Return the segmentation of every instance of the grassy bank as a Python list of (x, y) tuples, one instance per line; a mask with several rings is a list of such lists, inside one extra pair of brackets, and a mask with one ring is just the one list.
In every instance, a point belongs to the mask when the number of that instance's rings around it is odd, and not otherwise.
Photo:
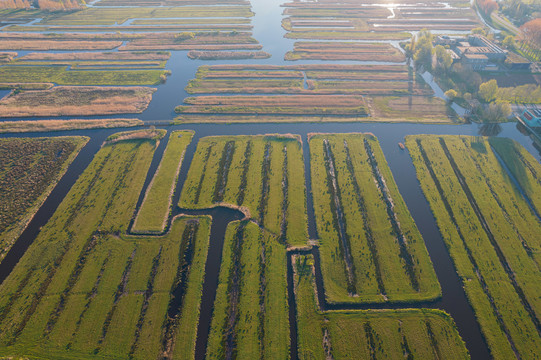
[(289, 330), (286, 273), (286, 256), (285, 247), (278, 242), (279, 238), (261, 229), (253, 222), (244, 221), (230, 224), (226, 234), (219, 281), (207, 349), (207, 358), (212, 359), (222, 359), (232, 356), (241, 359), (284, 359), (289, 357)]
[(36, 132), (62, 131), (69, 130), (91, 129), (123, 127), (132, 127), (144, 125), (142, 121), (138, 119), (101, 119), (97, 120), (81, 119), (74, 119), (72, 120), (50, 120), (28, 121), (6, 121), (0, 122), (0, 133), (13, 133)]
[(216, 204), (225, 203), (247, 209), (253, 218), (261, 226), (280, 237), (280, 241), (285, 244), (298, 245), (305, 244), (307, 239), (306, 210), (302, 150), (300, 140), (293, 136), (268, 135), (266, 136), (232, 136), (208, 137), (200, 140), (180, 198), (180, 206), (187, 208), (207, 208)]
[(58, 138), (8, 138), (0, 140), (0, 195), (2, 199), (0, 207), (0, 261), (1, 261), (60, 179), (83, 146), (87, 143), (88, 139), (81, 137), (60, 137)]
[(407, 142), (422, 188), (429, 202), (458, 273), (462, 279), (466, 293), (489, 345), (492, 356), (496, 359), (514, 358), (516, 353), (523, 358), (535, 357), (541, 350), (541, 338), (538, 333), (539, 301), (539, 259), (538, 255), (540, 224), (495, 156), (489, 142), (484, 138), (445, 136), (408, 136)]
[(298, 353), (300, 359), (351, 359), (355, 358), (372, 359), (386, 358), (393, 359), (405, 358), (410, 359), (469, 359), (468, 353), (451, 317), (440, 310), (424, 309), (349, 311), (333, 311), (319, 312), (314, 293), (313, 260), (311, 256), (294, 256), (294, 278), (298, 327)]
[(0, 335), (0, 355), (57, 359), (82, 358), (133, 358), (146, 359), (156, 357), (160, 354), (193, 354), (205, 260), (208, 246), (210, 219), (185, 217), (175, 220), (169, 233), (161, 237), (137, 237), (124, 235), (144, 181), (156, 144), (154, 137), (140, 132), (139, 137), (118, 135), (117, 141), (101, 148), (90, 165), (84, 172), (10, 275), (0, 287), (1, 328), (8, 329)]
[(436, 298), (441, 295), (439, 285), (422, 238), (398, 190), (376, 138), (372, 135), (356, 134), (314, 134), (310, 139), (312, 186), (321, 257), (322, 269), (327, 300), (334, 303), (363, 302), (409, 302)]
[(148, 188), (138, 213), (133, 224), (132, 231), (136, 233), (161, 233), (165, 230), (166, 222), (169, 216), (172, 205), (172, 197), (175, 191), (177, 181), (186, 148), (190, 143), (194, 133), (191, 131), (173, 131), (170, 136), (165, 152), (158, 168)]
[(40, 82), (48, 82), (55, 83), (59, 85), (156, 85), (162, 83), (162, 77), (166, 74), (166, 70), (94, 70), (90, 71), (80, 70), (69, 70), (64, 66), (26, 66), (18, 65), (16, 66), (6, 66), (0, 67), (0, 77), (3, 81), (11, 83)]

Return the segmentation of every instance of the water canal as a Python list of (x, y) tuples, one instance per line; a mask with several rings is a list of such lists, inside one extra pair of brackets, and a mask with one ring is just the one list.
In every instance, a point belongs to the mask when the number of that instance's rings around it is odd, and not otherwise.
[[(331, 132), (336, 133), (371, 132), (377, 137), (402, 196), (424, 239), (442, 289), (442, 298), (434, 302), (425, 303), (393, 304), (331, 305), (325, 301), (324, 286), (319, 266), (319, 255), (316, 247), (305, 251), (314, 254), (316, 269), (316, 284), (319, 304), (322, 310), (344, 309), (395, 308), (427, 307), (445, 310), (453, 317), (473, 359), (490, 359), (487, 346), (453, 265), (428, 204), (417, 179), (414, 167), (407, 150), (402, 150), (397, 146), (408, 135), (423, 134), (468, 135), (484, 135), (486, 128), (478, 124), (442, 125), (403, 123), (288, 123), (163, 125), (175, 116), (173, 110), (188, 94), (183, 90), (189, 80), (194, 77), (198, 67), (209, 62), (188, 59), (185, 51), (173, 51), (166, 68), (173, 72), (165, 84), (159, 86), (148, 109), (137, 117), (151, 125), (171, 131), (187, 129), (194, 130), (195, 135), (185, 154), (172, 204), (177, 204), (199, 139), (206, 136), (231, 135), (280, 134), (300, 134), (302, 139), (305, 167), (309, 238), (317, 239), (310, 179), (310, 159), (307, 134), (315, 132)], [(87, 136), (91, 139), (78, 156), (0, 265), (0, 282), (5, 279), (56, 209), (79, 176), (88, 165), (107, 136), (126, 129), (109, 129), (105, 130), (83, 130), (48, 133), (30, 133), (23, 135), (31, 137), (78, 135)], [(226, 208), (217, 208), (197, 211), (177, 208), (171, 214), (211, 215), (213, 219), (211, 231), (210, 248), (207, 260), (196, 349), (196, 359), (204, 359), (220, 267), (225, 230), (229, 222), (242, 218), (242, 213)], [(284, 38), (285, 31), (280, 26), (282, 15), (281, 0), (252, 0), (253, 10), (256, 14), (253, 20), (254, 36), (273, 57), (265, 60), (215, 61), (211, 64), (239, 63), (284, 65), (293, 63), (283, 61), (284, 54), (293, 48), (294, 40)], [(541, 156), (529, 137), (523, 134), (515, 123), (500, 124), (493, 135), (510, 138), (518, 142), (539, 160)], [(291, 336), (291, 354), (293, 359), (297, 358), (296, 347), (295, 301), (292, 288), (291, 252), (288, 256), (288, 278)], [(156, 150), (142, 193), (143, 194), (157, 168), (165, 147), (165, 138)], [(323, 63), (320, 61), (298, 61), (294, 64)], [(22, 136), (17, 134), (5, 134), (0, 137)], [(335, 62), (360, 64), (364, 62)]]

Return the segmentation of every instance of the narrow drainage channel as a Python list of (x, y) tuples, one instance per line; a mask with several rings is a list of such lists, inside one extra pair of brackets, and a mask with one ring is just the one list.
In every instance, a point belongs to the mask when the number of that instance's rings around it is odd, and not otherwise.
[(473, 309), (465, 293), (462, 281), (457, 273), (453, 262), (442, 237), (433, 213), (416, 177), (416, 171), (410, 156), (398, 157), (390, 156), (395, 151), (399, 151), (395, 142), (380, 141), (383, 150), (399, 190), (422, 236), (442, 290), (442, 298), (429, 307), (442, 309), (451, 315), (455, 322), (461, 336), (464, 341), (472, 359), (491, 359), (489, 349)]
[[(392, 156), (393, 152), (388, 146), (396, 147), (396, 142), (391, 144), (384, 134), (380, 134), (380, 142), (401, 193), (424, 239), (442, 288), (443, 296), (441, 300), (429, 303), (401, 304), (364, 304), (358, 305), (326, 303), (318, 249), (316, 247), (297, 250), (301, 253), (312, 253), (315, 261), (316, 285), (318, 300), (324, 310), (343, 309), (398, 309), (408, 307), (426, 307), (443, 309), (453, 317), (461, 335), (465, 342), (472, 359), (490, 359), (488, 348), (472, 309), (465, 295), (463, 288), (429, 207), (419, 185), (411, 159), (404, 161)], [(225, 230), (230, 221), (240, 220), (244, 216), (235, 210), (224, 208), (197, 210), (178, 209), (177, 204), (199, 140), (202, 136), (209, 135), (209, 131), (195, 125), (191, 127), (198, 130), (186, 150), (172, 203), (174, 209), (172, 217), (182, 212), (187, 215), (210, 215), (213, 219), (211, 227), (210, 244), (205, 271), (201, 309), (196, 342), (196, 359), (204, 359), (205, 355), (221, 260)], [(23, 234), (0, 265), (0, 283), (6, 278), (38, 233), (40, 228), (47, 222), (78, 177), (89, 164), (107, 135), (129, 129), (118, 128), (105, 131), (86, 131), (82, 134), (91, 136), (91, 140), (82, 150), (36, 215)], [(296, 125), (291, 129), (292, 125), (281, 125), (282, 132), (293, 132), (301, 134), (304, 160), (308, 232), (310, 239), (318, 239), (312, 197), (308, 133), (314, 129), (312, 125)], [(289, 301), (290, 336), (290, 350), (292, 359), (297, 359), (297, 331), (295, 299), (293, 290), (291, 256), (295, 252), (289, 251), (287, 257), (288, 268), (287, 272)], [(165, 149), (166, 141), (163, 139), (152, 161), (151, 169), (141, 193), (144, 193), (161, 159), (160, 153)], [(232, 127), (228, 126), (226, 130), (210, 131), (211, 135), (246, 134), (253, 133), (252, 127), (243, 132), (244, 126)], [(34, 136), (79, 135), (81, 132), (61, 132), (55, 134), (41, 133)], [(351, 129), (349, 123), (344, 132), (359, 131), (358, 126)], [(334, 123), (330, 132), (336, 132), (337, 128)], [(265, 128), (259, 132), (267, 133), (272, 131)], [(190, 127), (175, 127), (174, 129), (185, 129)], [(274, 127), (273, 132), (281, 132)], [(167, 223), (169, 228), (171, 219)]]
[(230, 222), (243, 219), (244, 215), (239, 211), (224, 207), (216, 207), (216, 208), (196, 210), (177, 208), (176, 213), (197, 216), (211, 215), (212, 221), (209, 242), (209, 248), (207, 256), (200, 309), (200, 316), (197, 331), (195, 350), (195, 360), (205, 359), (209, 333), (218, 283), (225, 235), (226, 229)]
[(442, 137), (440, 139), (440, 143), (447, 158), (468, 200), (482, 227), (494, 249), (499, 259), (500, 264), (507, 274), (510, 282), (520, 299), (523, 306), (540, 335), (541, 335), (541, 325), (531, 305), (526, 297), (522, 288), (518, 282), (515, 274), (507, 260), (503, 251), (491, 230), (473, 194), (466, 181), (466, 179), (460, 170)]
[[(396, 146), (396, 142), (388, 143), (379, 139), (400, 192), (423, 238), (430, 256), (442, 290), (442, 298), (431, 302), (360, 304), (328, 304), (325, 299), (325, 291), (321, 269), (319, 251), (317, 247), (288, 251), (287, 271), (289, 302), (289, 312), (291, 339), (290, 352), (292, 360), (298, 359), (296, 311), (293, 284), (293, 270), (290, 256), (297, 254), (312, 254), (314, 258), (315, 279), (317, 298), (322, 311), (329, 310), (372, 309), (431, 308), (442, 309), (451, 315), (455, 322), (462, 338), (465, 342), (472, 359), (491, 359), (489, 349), (473, 310), (466, 296), (462, 282), (458, 275), (444, 242), (432, 212), (418, 181), (411, 157), (407, 157), (405, 161), (401, 158), (389, 157), (393, 150), (387, 146)], [(312, 240), (318, 238), (313, 203), (311, 184), (311, 173), (309, 139), (309, 135), (303, 134), (303, 152), (306, 183), (307, 205), (307, 217), (309, 236)]]

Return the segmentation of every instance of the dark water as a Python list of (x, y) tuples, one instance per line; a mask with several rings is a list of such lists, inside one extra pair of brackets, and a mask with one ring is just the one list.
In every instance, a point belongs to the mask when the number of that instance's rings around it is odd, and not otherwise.
[[(391, 124), (377, 123), (281, 123), (277, 124), (193, 124), (163, 127), (170, 130), (190, 129), (196, 132), (194, 139), (186, 151), (173, 201), (176, 207), (198, 141), (201, 137), (215, 135), (247, 135), (273, 133), (293, 133), (302, 135), (305, 162), (309, 237), (317, 239), (312, 197), (307, 134), (311, 132), (370, 132), (377, 136), (400, 191), (424, 239), (444, 294), (440, 300), (428, 303), (345, 306), (327, 304), (324, 298), (323, 283), (319, 266), (319, 255), (316, 248), (311, 251), (316, 261), (316, 282), (320, 306), (324, 309), (427, 307), (443, 309), (452, 315), (473, 359), (490, 359), (487, 346), (448, 253), (426, 199), (417, 180), (414, 167), (407, 151), (399, 149), (398, 142), (404, 142), (405, 135), (422, 134), (485, 135), (486, 128), (476, 124), (456, 125)], [(56, 209), (78, 177), (88, 165), (106, 137), (113, 133), (127, 129), (68, 131), (49, 133), (30, 133), (23, 136), (48, 136), (81, 135), (89, 136), (91, 140), (83, 149), (0, 265), (0, 283), (5, 279)], [(224, 208), (201, 210), (189, 210), (176, 208), (172, 215), (183, 213), (195, 215), (207, 214), (213, 217), (201, 308), (201, 315), (196, 346), (196, 359), (204, 358), (218, 279), (225, 231), (228, 223), (243, 217), (239, 212)], [(166, 68), (173, 71), (165, 84), (159, 86), (148, 109), (137, 115), (123, 115), (118, 117), (139, 117), (147, 123), (163, 124), (172, 120), (175, 115), (173, 110), (188, 94), (183, 90), (189, 80), (194, 78), (197, 68), (207, 62), (187, 59), (185, 51), (173, 51)], [(273, 57), (263, 60), (216, 61), (211, 64), (239, 63), (248, 64), (293, 64), (322, 63), (317, 61), (283, 62), (283, 55), (293, 48), (294, 40), (282, 38), (285, 32), (280, 26), (283, 0), (253, 0), (254, 18), (254, 36)], [(511, 138), (519, 142), (540, 161), (541, 156), (529, 137), (522, 134), (514, 123), (503, 124), (494, 135)], [(296, 347), (295, 299), (292, 290), (291, 258), (288, 254), (288, 280), (291, 332), (291, 354), (293, 359), (297, 358)], [(158, 165), (165, 148), (167, 137), (160, 144), (153, 159), (138, 205)], [(10, 137), (23, 135), (11, 134), (0, 137)]]

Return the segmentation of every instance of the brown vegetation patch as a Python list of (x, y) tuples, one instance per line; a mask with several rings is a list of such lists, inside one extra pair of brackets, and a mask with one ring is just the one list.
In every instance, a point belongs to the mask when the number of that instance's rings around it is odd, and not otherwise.
[(23, 90), (46, 90), (51, 88), (55, 85), (51, 83), (0, 83), (0, 90), (18, 89)]
[(197, 45), (179, 44), (169, 43), (165, 44), (157, 43), (153, 41), (142, 40), (140, 41), (131, 42), (119, 48), (120, 51), (143, 50), (171, 50), (175, 51), (188, 50), (204, 50), (202, 51), (211, 50), (258, 50), (262, 49), (262, 45), (256, 44), (203, 44)]
[(198, 5), (248, 5), (251, 3), (247, 0), (100, 0), (100, 6), (175, 6)]
[(0, 52), (0, 64), (2, 64), (10, 62), (18, 55), (16, 52)]
[(394, 119), (413, 119), (434, 122), (434, 123), (443, 122), (449, 122), (449, 119), (458, 120), (457, 116), (452, 109), (448, 106), (446, 102), (438, 98), (425, 96), (407, 96), (403, 97), (375, 97), (369, 100), (372, 116), (384, 120), (389, 119), (390, 122)]
[(141, 139), (158, 140), (164, 137), (166, 133), (166, 130), (160, 129), (143, 129), (139, 130), (135, 130), (122, 132), (114, 134), (110, 136), (106, 139), (105, 144), (109, 144), (116, 143), (122, 141)]
[(223, 65), (212, 65), (207, 68), (210, 70), (287, 70), (310, 71), (308, 70), (317, 71), (342, 71), (346, 72), (355, 71), (370, 71), (401, 72), (408, 71), (408, 67), (405, 65), (354, 65), (332, 64), (316, 64), (294, 65), (275, 65), (255, 64), (251, 65), (245, 64), (227, 64)]
[(250, 106), (254, 105), (265, 106), (325, 106), (330, 107), (353, 106), (358, 106), (364, 104), (363, 96), (354, 95), (313, 95), (285, 96), (276, 95), (278, 96), (210, 96), (190, 97), (185, 99), (184, 102), (191, 105), (223, 105)]
[(144, 87), (82, 87), (60, 86), (49, 90), (35, 91), (24, 91), (17, 94), (12, 94), (0, 100), (0, 117), (59, 116), (72, 116), (129, 113), (140, 113), (146, 109), (152, 98), (152, 93), (157, 89)]
[(171, 54), (168, 52), (129, 52), (91, 52), (69, 53), (32, 53), (24, 56), (19, 59), (21, 61), (80, 61), (103, 60), (160, 60), (164, 61), (169, 59)]
[(371, 71), (307, 71), (306, 76), (311, 79), (332, 79), (355, 80), (384, 80), (405, 81), (409, 80), (410, 76), (407, 71), (401, 72), (395, 72), (385, 71), (381, 72)]
[(212, 60), (226, 60), (249, 59), (264, 59), (272, 57), (270, 54), (264, 51), (254, 51), (250, 52), (242, 51), (207, 51), (191, 50), (188, 54), (189, 59)]
[(294, 115), (329, 115), (362, 116), (367, 115), (367, 111), (363, 97), (355, 95), (329, 95), (325, 96), (315, 95), (303, 95), (293, 96), (275, 95), (273, 96), (206, 96), (186, 98), (184, 101), (186, 105), (179, 106), (175, 109), (177, 113), (190, 114), (211, 114), (215, 113), (224, 114), (271, 114)]
[(210, 69), (209, 67), (205, 67), (204, 70), (199, 72), (197, 76), (204, 79), (214, 79), (237, 78), (302, 78), (303, 76), (302, 72), (298, 71), (267, 70), (260, 70), (262, 71), (253, 70), (245, 71), (241, 70), (237, 71), (231, 70), (206, 71)]
[(106, 128), (127, 127), (131, 127), (143, 125), (142, 121), (138, 119), (74, 119), (70, 120), (50, 120), (28, 121), (6, 121), (0, 122), (0, 133), (12, 133), (35, 132), (42, 132), (87, 129)]
[(294, 46), (294, 51), (286, 53), (285, 60), (315, 59), (324, 60), (346, 60), (369, 61), (403, 62), (405, 59), (405, 55), (392, 45), (384, 43), (366, 43), (344, 42), (296, 42)]
[(45, 40), (8, 40), (0, 39), (0, 49), (11, 50), (11, 49), (22, 50), (110, 50), (119, 47), (123, 43), (119, 41), (67, 41)]

